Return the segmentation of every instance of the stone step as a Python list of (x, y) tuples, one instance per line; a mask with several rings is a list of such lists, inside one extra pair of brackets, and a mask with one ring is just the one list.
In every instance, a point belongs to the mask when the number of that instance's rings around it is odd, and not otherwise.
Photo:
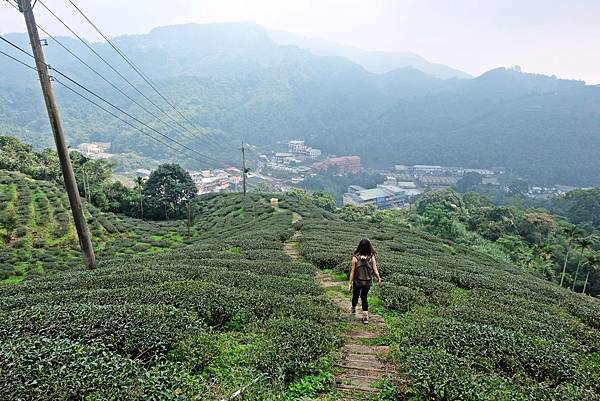
[(358, 344), (347, 344), (344, 348), (344, 352), (349, 353), (356, 354), (377, 355), (386, 354), (390, 351), (388, 346), (384, 346), (376, 345), (378, 346), (373, 346)]
[(369, 362), (378, 363), (380, 362), (378, 356), (374, 354), (367, 354), (359, 353), (347, 352), (341, 354), (342, 358), (349, 360), (359, 361), (364, 362)]
[(372, 332), (368, 331), (363, 332), (361, 331), (349, 331), (351, 332), (346, 332), (342, 335), (347, 338), (360, 339), (372, 339), (377, 338), (379, 334), (377, 333)]
[(362, 366), (366, 366), (371, 368), (384, 369), (384, 365), (376, 358), (372, 359), (356, 358), (348, 357), (344, 357), (342, 360), (343, 363), (350, 365), (359, 367)]
[(372, 387), (372, 384), (376, 382), (380, 379), (379, 377), (358, 375), (348, 373), (344, 373), (339, 375), (335, 377), (335, 382), (355, 386)]
[(383, 368), (374, 368), (365, 366), (353, 365), (345, 362), (341, 362), (335, 365), (343, 370), (344, 368), (344, 373), (346, 373), (358, 376), (369, 376), (382, 377), (392, 372), (393, 371)]
[(361, 386), (355, 386), (338, 383), (336, 383), (332, 386), (339, 391), (343, 392), (354, 393), (367, 393), (376, 394), (380, 392), (380, 390), (369, 387)]

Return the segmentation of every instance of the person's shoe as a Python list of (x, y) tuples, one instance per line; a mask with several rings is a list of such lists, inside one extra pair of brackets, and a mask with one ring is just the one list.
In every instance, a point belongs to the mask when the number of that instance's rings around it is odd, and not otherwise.
[(363, 314), (362, 321), (364, 324), (368, 324), (369, 323), (368, 316), (368, 311), (363, 311)]
[(356, 312), (356, 308), (355, 307), (351, 307), (350, 311), (352, 315), (353, 313), (353, 316)]

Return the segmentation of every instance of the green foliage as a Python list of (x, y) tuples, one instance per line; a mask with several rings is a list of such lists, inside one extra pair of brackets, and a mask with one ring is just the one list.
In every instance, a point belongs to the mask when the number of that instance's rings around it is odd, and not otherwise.
[(308, 397), (315, 398), (321, 393), (326, 392), (330, 387), (334, 380), (334, 376), (327, 369), (325, 370), (321, 369), (316, 372), (299, 378), (292, 382), (288, 387), (286, 394), (286, 401), (300, 401), (304, 400)]
[[(256, 194), (200, 197), (197, 201), (198, 218), (193, 228), (193, 240), (188, 247), (165, 252), (159, 257), (132, 253), (122, 257), (115, 256), (101, 260), (99, 268), (93, 271), (71, 270), (36, 278), (32, 276), (19, 284), (0, 286), (0, 371), (12, 384), (0, 388), (0, 398), (97, 399), (121, 400), (136, 399), (221, 399), (252, 383), (243, 393), (249, 399), (284, 399), (285, 388), (296, 381), (296, 389), (319, 391), (327, 382), (322, 360), (340, 345), (337, 313), (313, 279), (314, 267), (303, 262), (292, 262), (282, 249), (282, 242), (290, 236), (292, 212), (272, 209), (266, 198)], [(167, 230), (173, 223), (144, 223), (136, 221), (148, 241), (181, 242), (186, 226), (174, 234)], [(109, 220), (122, 234), (129, 220), (120, 218)], [(94, 214), (95, 222), (109, 216)], [(242, 205), (253, 212), (240, 213)], [(320, 379), (303, 379), (313, 374)], [(38, 368), (45, 371), (33, 375)], [(122, 243), (128, 240), (120, 234)]]
[(319, 207), (327, 211), (332, 212), (335, 210), (336, 206), (335, 199), (330, 195), (326, 193), (316, 192), (312, 195), (312, 201)]
[[(537, 277), (539, 273), (527, 266), (538, 256), (543, 259), (543, 251), (518, 234), (504, 234), (493, 243), (480, 237), (481, 243), (504, 247), (509, 255), (522, 255), (523, 267), (493, 258), (472, 249), (468, 231), (460, 235), (460, 243), (451, 243), (438, 237), (402, 227), (391, 218), (376, 221), (366, 212), (356, 221), (348, 218), (348, 209), (324, 217), (321, 210), (303, 210), (301, 250), (304, 257), (320, 266), (332, 267), (341, 272), (348, 272), (352, 249), (361, 238), (370, 238), (378, 252), (377, 261), (384, 282), (375, 288), (385, 310), (387, 329), (386, 338), (391, 350), (390, 356), (398, 372), (391, 380), (396, 399), (461, 400), (600, 399), (600, 387), (588, 378), (600, 375), (599, 365), (591, 362), (600, 350), (599, 301), (591, 297), (584, 297)], [(433, 209), (445, 210), (457, 224), (473, 215), (482, 220), (489, 218), (501, 223), (509, 209), (494, 210), (485, 200), (475, 203), (472, 198), (465, 208), (454, 208), (460, 204), (452, 192), (431, 193), (421, 211), (426, 215)], [(513, 232), (520, 226), (522, 214), (510, 212), (516, 221), (508, 226)], [(479, 208), (484, 208), (485, 213), (476, 213)]]
[(197, 189), (188, 172), (180, 166), (176, 164), (164, 164), (159, 166), (157, 170), (153, 171), (146, 183), (143, 190), (145, 200), (147, 204), (147, 215), (153, 218), (167, 220), (170, 218), (181, 218), (186, 215), (187, 207), (187, 203), (193, 199), (197, 193)]
[(32, 146), (24, 143), (15, 137), (7, 136), (0, 136), (0, 169), (4, 170), (19, 171), (32, 177), (32, 178), (51, 181), (58, 181), (61, 174), (58, 157), (56, 153), (48, 149), (40, 152), (34, 152)]
[[(3, 201), (0, 206), (0, 280), (19, 280), (31, 273), (48, 273), (81, 265), (81, 258), (66, 194), (57, 184), (48, 181), (34, 180), (20, 173), (2, 170), (0, 181), (0, 197)], [(183, 223), (172, 222), (156, 223), (138, 220), (103, 212), (89, 203), (84, 203), (84, 210), (91, 233), (98, 261), (128, 252), (147, 254), (164, 251), (182, 246), (181, 239), (187, 231)], [(164, 242), (153, 242), (149, 233), (167, 237)], [(195, 233), (195, 226), (190, 232)]]
[(577, 190), (569, 192), (563, 196), (556, 199), (552, 202), (552, 210), (558, 214), (565, 216), (573, 223), (579, 225), (588, 226), (596, 230), (600, 231), (600, 188), (585, 190)]
[(482, 184), (482, 177), (479, 173), (473, 172), (469, 172), (464, 175), (456, 184), (456, 190), (461, 193), (466, 193), (473, 190), (478, 186)]

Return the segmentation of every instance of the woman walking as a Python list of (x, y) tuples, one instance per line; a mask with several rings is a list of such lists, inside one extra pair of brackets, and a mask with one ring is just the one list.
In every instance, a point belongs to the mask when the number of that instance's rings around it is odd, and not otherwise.
[(371, 286), (374, 273), (377, 278), (379, 283), (381, 283), (381, 279), (376, 262), (376, 252), (368, 239), (362, 239), (353, 255), (349, 281), (349, 291), (352, 291), (352, 306), (351, 310), (352, 314), (356, 314), (356, 307), (360, 296), (363, 314), (362, 315), (362, 320), (364, 324), (368, 324), (368, 293)]

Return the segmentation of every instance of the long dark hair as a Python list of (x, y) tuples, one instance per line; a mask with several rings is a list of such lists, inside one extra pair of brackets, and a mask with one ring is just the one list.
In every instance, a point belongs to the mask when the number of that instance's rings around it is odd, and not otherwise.
[(353, 256), (375, 256), (376, 252), (373, 247), (371, 243), (368, 239), (362, 239), (359, 243), (357, 247), (357, 248), (353, 254)]

